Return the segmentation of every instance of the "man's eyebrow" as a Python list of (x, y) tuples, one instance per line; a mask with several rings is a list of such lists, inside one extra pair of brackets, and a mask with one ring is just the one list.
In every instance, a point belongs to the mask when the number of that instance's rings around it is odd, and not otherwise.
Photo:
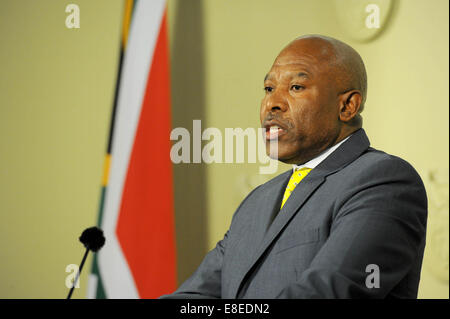
[[(302, 77), (308, 79), (310, 78), (310, 75), (308, 73), (304, 72), (300, 72), (295, 75), (298, 77)], [(271, 76), (272, 77), (270, 74), (266, 74), (265, 78), (264, 76), (264, 81), (268, 80)]]
[(310, 77), (307, 73), (303, 72), (300, 72), (296, 75), (299, 77), (309, 78)]

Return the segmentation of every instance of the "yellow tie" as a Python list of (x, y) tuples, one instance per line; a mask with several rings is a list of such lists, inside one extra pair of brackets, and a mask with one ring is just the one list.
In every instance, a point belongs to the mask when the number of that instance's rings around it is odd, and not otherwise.
[(296, 169), (294, 173), (292, 174), (285, 191), (280, 210), (282, 208), (289, 197), (294, 190), (295, 188), (300, 182), (312, 169), (310, 168), (305, 167), (300, 169)]

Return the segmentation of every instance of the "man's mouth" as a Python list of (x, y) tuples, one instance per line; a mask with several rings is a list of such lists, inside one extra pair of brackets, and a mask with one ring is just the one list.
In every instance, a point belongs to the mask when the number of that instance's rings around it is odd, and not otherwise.
[(268, 124), (270, 125), (265, 125), (266, 131), (265, 130), (265, 135), (266, 141), (270, 141), (272, 140), (279, 139), (279, 137), (285, 134), (286, 134), (286, 130), (283, 128), (275, 124)]

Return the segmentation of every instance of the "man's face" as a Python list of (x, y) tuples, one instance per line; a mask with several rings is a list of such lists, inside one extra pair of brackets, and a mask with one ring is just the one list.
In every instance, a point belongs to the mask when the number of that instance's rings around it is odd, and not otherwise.
[[(271, 140), (278, 138), (278, 159), (283, 162), (293, 164), (301, 164), (311, 159), (333, 144), (340, 133), (341, 125), (339, 121), (338, 93), (336, 89), (336, 82), (335, 75), (329, 66), (329, 55), (320, 42), (303, 39), (297, 41), (282, 51), (275, 61), (264, 82), (265, 95), (261, 103), (260, 118), (262, 126), (266, 128), (266, 150), (269, 155), (269, 144)], [(272, 133), (277, 125), (279, 130)]]

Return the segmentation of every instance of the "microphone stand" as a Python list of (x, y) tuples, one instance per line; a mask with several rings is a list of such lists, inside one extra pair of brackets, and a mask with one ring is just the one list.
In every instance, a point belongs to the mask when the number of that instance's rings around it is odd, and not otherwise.
[(70, 299), (73, 293), (75, 287), (78, 281), (84, 264), (89, 252), (89, 248), (87, 248), (85, 252), (78, 271), (72, 286), (67, 297), (67, 299)]
[(90, 250), (96, 252), (102, 248), (105, 242), (105, 237), (103, 236), (103, 232), (100, 228), (96, 227), (92, 227), (84, 230), (79, 239), (84, 245), (86, 249), (83, 257), (78, 271), (72, 286), (66, 299), (70, 299), (72, 295), (80, 276), (81, 272)]

